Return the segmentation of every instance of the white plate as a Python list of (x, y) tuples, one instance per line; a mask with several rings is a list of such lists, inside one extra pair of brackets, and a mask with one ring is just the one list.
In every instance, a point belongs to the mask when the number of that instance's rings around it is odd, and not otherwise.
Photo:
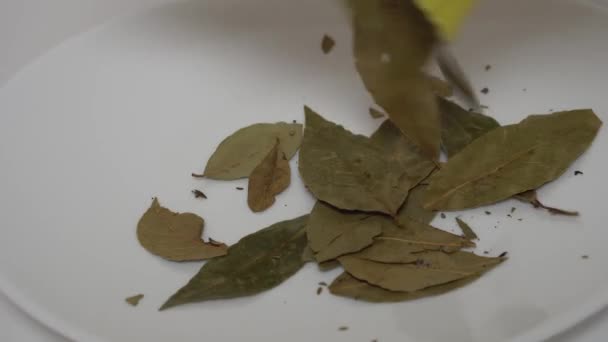
[[(173, 210), (197, 212), (207, 219), (206, 235), (231, 243), (263, 226), (308, 212), (313, 202), (297, 177), (271, 210), (258, 216), (247, 211), (244, 193), (234, 189), (244, 181), (225, 183), (190, 179), (189, 173), (200, 170), (217, 143), (232, 131), (254, 121), (301, 120), (304, 103), (357, 132), (370, 133), (378, 123), (365, 113), (372, 101), (357, 78), (350, 55), (350, 31), (346, 15), (338, 1), (314, 0), (210, 0), (174, 4), (115, 21), (61, 44), (22, 71), (0, 90), (0, 213), (3, 228), (0, 240), (0, 288), (33, 316), (77, 341), (232, 341), (246, 338), (255, 341), (441, 341), (533, 341), (548, 337), (576, 323), (608, 303), (608, 276), (602, 261), (608, 257), (608, 231), (604, 228), (607, 163), (601, 151), (608, 146), (608, 135), (603, 130), (590, 150), (558, 181), (540, 191), (546, 203), (582, 211), (580, 218), (555, 217), (514, 202), (463, 213), (481, 237), (479, 250), (496, 254), (509, 250), (510, 260), (471, 286), (443, 296), (408, 303), (376, 305), (315, 293), (318, 281), (332, 281), (337, 272), (321, 273), (311, 264), (276, 289), (254, 297), (190, 305), (159, 313), (156, 308), (198, 270), (199, 263), (176, 264), (164, 261), (142, 250), (135, 238), (135, 223), (154, 195)], [(606, 13), (591, 3), (561, 0), (515, 1), (487, 0), (480, 4), (455, 49), (478, 88), (489, 86), (490, 94), (481, 96), (490, 113), (504, 123), (517, 121), (529, 114), (568, 108), (591, 107), (606, 121), (608, 105), (604, 89), (607, 78)], [(327, 57), (320, 52), (320, 39), (326, 32), (337, 39), (337, 48)], [(139, 292), (147, 295), (136, 309), (126, 305), (123, 298)], [(434, 223), (448, 230), (456, 230), (452, 213)], [(189, 190), (202, 187), (210, 198), (205, 201), (194, 200)], [(573, 171), (580, 169), (586, 174), (574, 177)], [(505, 216), (515, 206), (514, 219)], [(348, 331), (337, 331), (346, 324)]]

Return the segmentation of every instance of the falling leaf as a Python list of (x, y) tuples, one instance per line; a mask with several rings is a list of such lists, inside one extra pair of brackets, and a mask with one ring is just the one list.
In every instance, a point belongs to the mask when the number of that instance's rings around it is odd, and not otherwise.
[(398, 225), (388, 219), (383, 222), (381, 235), (376, 237), (374, 243), (369, 247), (359, 252), (351, 255), (357, 258), (384, 263), (412, 263), (420, 258), (419, 253), (426, 251), (436, 251), (455, 252), (463, 248), (475, 246), (474, 244), (464, 239), (460, 236), (449, 233), (422, 223), (407, 219), (402, 220)]
[(544, 209), (551, 213), (555, 215), (573, 216), (577, 216), (580, 214), (576, 211), (572, 211), (546, 206), (538, 199), (536, 191), (530, 190), (532, 191), (527, 191), (516, 195), (513, 197), (519, 200), (530, 204), (534, 207)]
[(410, 190), (407, 198), (404, 204), (397, 214), (397, 220), (402, 220), (405, 218), (409, 218), (416, 221), (423, 223), (429, 224), (433, 220), (437, 214), (437, 212), (423, 208), (422, 203), (426, 196), (426, 192), (428, 185), (423, 184), (419, 184), (419, 185)]
[(483, 257), (467, 252), (457, 252), (450, 254), (439, 252), (425, 252), (419, 254), (419, 264), (392, 264), (375, 262), (353, 256), (343, 256), (338, 259), (346, 271), (356, 278), (391, 291), (413, 292), (433, 286), (449, 283), (458, 280), (478, 275), (484, 272), (503, 261), (503, 259)]
[(385, 116), (382, 112), (378, 110), (373, 108), (369, 108), (369, 113), (371, 117), (375, 119), (382, 118)]
[(601, 120), (590, 110), (575, 110), (544, 115), (533, 115), (517, 124), (497, 128), (481, 136), (456, 155), (434, 176), (428, 189), (424, 207), (428, 209), (441, 210), (456, 210), (481, 206), (497, 202), (522, 192), (534, 189), (559, 177), (568, 167), (575, 160), (590, 146), (601, 125)]
[(160, 206), (158, 199), (155, 198), (151, 206), (144, 214), (141, 218), (137, 226), (137, 236), (141, 245), (147, 250), (152, 253), (172, 261), (191, 261), (202, 260), (224, 255), (227, 253), (227, 246), (223, 244), (218, 245), (207, 243), (201, 240), (204, 224), (204, 220), (200, 217), (191, 213), (175, 213), (166, 208)]
[(213, 259), (206, 263), (194, 277), (162, 306), (161, 310), (188, 303), (198, 302), (215, 299), (240, 297), (253, 295), (275, 287), (294, 274), (304, 265), (301, 256), (307, 244), (305, 228), (308, 215), (291, 220), (280, 222), (243, 238), (237, 243), (229, 248), (228, 255), (220, 258)]
[(367, 89), (371, 93), (377, 104), (383, 108), (397, 127), (431, 159), (435, 160), (439, 158), (440, 123), (437, 105), (430, 81), (420, 70), (431, 56), (432, 49), (437, 39), (433, 28), (420, 11), (409, 1), (389, 1), (349, 0), (353, 14), (354, 38), (354, 52), (357, 69)]
[(457, 223), (461, 229), (466, 239), (471, 240), (478, 239), (478, 237), (476, 234), (468, 224), (459, 218), (457, 217), (456, 219)]
[(133, 306), (137, 306), (141, 300), (144, 296), (143, 294), (139, 294), (126, 298), (125, 300), (129, 305)]
[(369, 214), (348, 212), (342, 211), (322, 202), (318, 201), (311, 212), (307, 227), (307, 234), (310, 248), (315, 252), (315, 259), (320, 263), (335, 259), (342, 255), (359, 251), (373, 243), (373, 238), (382, 233), (382, 225), (381, 218)]
[(335, 295), (371, 302), (397, 302), (413, 300), (426, 297), (440, 295), (467, 285), (477, 280), (479, 276), (473, 276), (463, 279), (443, 284), (429, 287), (418, 291), (410, 292), (390, 291), (358, 279), (345, 272), (344, 272), (333, 281), (329, 287), (330, 292)]
[(492, 130), (500, 126), (499, 122), (488, 116), (466, 110), (454, 103), (442, 98), (438, 99), (442, 122), (442, 146), (449, 158), (451, 158), (479, 137)]
[(302, 179), (308, 188), (317, 199), (324, 201), (338, 208), (348, 210), (372, 211), (395, 214), (407, 196), (408, 190), (412, 186), (408, 170), (402, 168), (407, 159), (395, 156), (389, 148), (375, 143), (369, 138), (360, 135), (356, 135), (337, 125), (324, 119), (319, 115), (306, 106), (306, 128), (299, 157), (299, 169)]
[(252, 172), (249, 178), (248, 189), (248, 205), (253, 212), (259, 212), (265, 210), (274, 204), (276, 195), (284, 191), (289, 186), (291, 178), (291, 173), (289, 164), (284, 154), (279, 147), (279, 142), (277, 141), (274, 147), (256, 168)]
[(428, 76), (427, 76), (430, 82), (432, 90), (437, 96), (444, 97), (449, 97), (453, 96), (454, 91), (451, 85), (447, 82), (437, 77), (430, 75)]
[(335, 45), (335, 40), (331, 37), (332, 36), (324, 35), (321, 43), (321, 47), (324, 54), (327, 54), (331, 52)]
[(289, 124), (282, 122), (273, 124), (265, 123), (256, 124), (242, 128), (221, 142), (217, 149), (208, 161), (202, 177), (220, 180), (232, 180), (249, 177), (254, 168), (259, 165), (269, 152), (275, 146), (277, 139), (280, 141), (280, 146), (287, 159), (291, 159), (298, 149), (302, 140), (302, 125), (298, 124)]

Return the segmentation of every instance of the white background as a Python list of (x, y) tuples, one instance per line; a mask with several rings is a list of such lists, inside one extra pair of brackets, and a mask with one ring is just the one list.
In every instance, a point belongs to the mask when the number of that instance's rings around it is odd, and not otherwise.
[[(128, 13), (142, 8), (168, 2), (172, 0), (105, 0), (101, 1), (87, 0), (0, 0), (0, 86), (25, 64), (68, 37), (84, 31), (105, 21), (111, 17)], [(63, 342), (67, 340), (29, 317), (13, 304), (4, 295), (0, 294), (0, 341), (36, 341)], [(578, 341), (585, 342), (605, 341), (608, 337), (608, 310), (607, 309), (550, 341), (555, 342)]]

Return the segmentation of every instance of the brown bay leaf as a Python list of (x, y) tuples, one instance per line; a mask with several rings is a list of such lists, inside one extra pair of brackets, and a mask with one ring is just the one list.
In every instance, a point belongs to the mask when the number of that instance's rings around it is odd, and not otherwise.
[(306, 230), (310, 247), (315, 253), (315, 258), (317, 262), (321, 263), (335, 259), (342, 255), (359, 251), (370, 245), (374, 242), (374, 238), (382, 233), (382, 218), (373, 215), (362, 213), (341, 211), (322, 202), (317, 201), (310, 215)]
[(223, 244), (216, 244), (206, 243), (201, 240), (204, 224), (204, 220), (200, 217), (191, 213), (175, 213), (166, 208), (162, 207), (155, 197), (151, 206), (144, 214), (139, 221), (137, 227), (137, 236), (140, 243), (143, 247), (151, 253), (172, 261), (193, 261), (202, 260), (224, 255), (227, 253), (228, 247)]
[(262, 161), (275, 146), (277, 139), (280, 141), (280, 148), (288, 160), (292, 158), (300, 146), (302, 139), (302, 125), (295, 123), (291, 124), (281, 122), (273, 124), (265, 123), (261, 123), (248, 126), (240, 129), (220, 143), (220, 144), (208, 161), (204, 172), (202, 176), (192, 175), (198, 177), (204, 177), (219, 180), (232, 180), (249, 177), (254, 168), (259, 165)]
[(309, 190), (318, 199), (341, 209), (396, 214), (406, 197), (409, 189), (412, 185), (407, 170), (401, 168), (405, 160), (393, 156), (387, 148), (376, 143), (364, 136), (354, 134), (340, 126), (326, 120), (309, 108), (305, 106), (306, 128), (299, 157), (299, 169), (302, 179)]
[(306, 263), (302, 259), (302, 255), (307, 245), (305, 226), (308, 219), (308, 214), (295, 219), (280, 222), (244, 237), (237, 243), (229, 248), (228, 255), (223, 257), (210, 260), (200, 270), (188, 283), (168, 299), (159, 310), (162, 310), (184, 304), (216, 299), (241, 297), (253, 295), (275, 287), (297, 272)]
[(429, 79), (420, 71), (431, 55), (433, 47), (437, 41), (434, 29), (412, 2), (383, 0), (378, 1), (360, 0), (349, 0), (353, 15), (354, 39), (354, 51), (356, 67), (364, 84), (378, 105), (384, 109), (396, 126), (432, 160), (437, 160), (439, 156), (440, 130), (440, 122), (436, 100)]
[(291, 178), (291, 172), (289, 163), (285, 157), (284, 152), (281, 151), (278, 139), (273, 148), (257, 167), (254, 169), (249, 177), (248, 190), (248, 205), (253, 212), (259, 212), (265, 210), (274, 204), (276, 195), (281, 193), (289, 186)]
[(420, 258), (419, 253), (427, 251), (442, 251), (452, 253), (467, 247), (474, 247), (473, 243), (459, 236), (410, 219), (404, 219), (398, 225), (386, 218), (382, 226), (382, 234), (376, 237), (373, 245), (359, 252), (351, 255), (357, 258), (384, 263), (410, 263), (414, 262)]
[(358, 279), (345, 272), (339, 276), (330, 284), (329, 289), (332, 294), (353, 299), (379, 303), (390, 302), (399, 302), (412, 300), (439, 295), (452, 291), (465, 286), (473, 282), (479, 278), (479, 275), (473, 276), (447, 283), (430, 287), (412, 292), (390, 291)]
[(426, 209), (443, 210), (457, 210), (476, 207), (497, 202), (526, 191), (536, 189), (560, 176), (592, 143), (602, 123), (592, 110), (575, 110), (543, 115), (532, 115), (518, 124), (499, 127), (481, 136), (449, 160), (445, 166), (433, 176), (424, 205)]
[(453, 96), (454, 91), (451, 84), (437, 77), (431, 75), (427, 75), (428, 80), (429, 79), (432, 91), (438, 96), (444, 98), (450, 97)]
[(458, 225), (461, 229), (466, 239), (471, 240), (478, 239), (478, 236), (468, 224), (459, 218), (457, 216), (456, 220)]
[(391, 291), (413, 292), (434, 286), (440, 285), (467, 278), (477, 276), (483, 273), (502, 262), (504, 258), (491, 258), (478, 256), (467, 252), (457, 252), (450, 254), (439, 252), (431, 251), (419, 253), (419, 257), (415, 264), (392, 264), (375, 262), (349, 255), (340, 257), (339, 261), (347, 272), (356, 278)]

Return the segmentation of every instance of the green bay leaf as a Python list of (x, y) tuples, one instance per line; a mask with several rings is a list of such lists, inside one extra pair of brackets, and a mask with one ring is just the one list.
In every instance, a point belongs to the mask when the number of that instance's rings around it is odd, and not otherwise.
[(482, 114), (466, 110), (457, 104), (445, 99), (439, 98), (439, 108), (441, 115), (442, 124), (441, 141), (442, 147), (450, 159), (451, 158), (479, 137), (501, 125), (493, 118)]
[(535, 189), (559, 177), (592, 143), (602, 123), (592, 110), (575, 110), (543, 115), (532, 115), (518, 124), (499, 127), (481, 136), (449, 160), (447, 164), (432, 178), (424, 205), (426, 209), (443, 210), (457, 210), (476, 207), (497, 202), (526, 191)]
[(160, 309), (162, 310), (184, 304), (216, 299), (241, 297), (253, 295), (275, 287), (297, 272), (306, 263), (301, 259), (307, 244), (305, 227), (308, 219), (308, 214), (295, 219), (280, 222), (244, 237), (237, 243), (230, 247), (226, 256), (210, 260), (200, 270), (188, 283), (168, 299)]
[(212, 258), (226, 254), (228, 247), (221, 243), (205, 243), (201, 238), (205, 221), (200, 217), (192, 213), (175, 213), (166, 208), (162, 207), (156, 197), (149, 208), (144, 214), (139, 221), (137, 227), (137, 236), (140, 243), (143, 247), (151, 253), (172, 261), (194, 261)]
[(317, 262), (321, 263), (335, 259), (342, 255), (359, 251), (364, 248), (370, 245), (375, 241), (372, 239), (382, 233), (382, 225), (381, 218), (373, 215), (362, 213), (341, 211), (318, 200), (311, 213), (307, 226), (307, 234), (310, 248), (315, 252), (315, 258)]
[(408, 171), (403, 168), (405, 159), (395, 156), (396, 152), (364, 136), (354, 134), (340, 126), (326, 120), (309, 108), (305, 106), (306, 128), (299, 157), (299, 169), (302, 179), (308, 188), (316, 198), (340, 209), (396, 214), (407, 196), (408, 191), (412, 186)]
[(447, 283), (430, 287), (420, 290), (412, 292), (390, 291), (358, 279), (345, 272), (339, 276), (330, 284), (329, 289), (332, 294), (353, 299), (379, 303), (388, 302), (399, 302), (412, 300), (439, 295), (452, 291), (467, 285), (477, 280), (480, 276), (473, 276)]
[(349, 255), (340, 257), (339, 261), (347, 272), (356, 278), (391, 291), (412, 292), (447, 283), (476, 276), (483, 273), (502, 262), (503, 258), (490, 258), (478, 256), (467, 252), (457, 252), (450, 254), (432, 251), (419, 253), (419, 257), (415, 264), (393, 264), (376, 262)]
[(249, 177), (254, 168), (259, 165), (262, 161), (275, 146), (277, 139), (280, 141), (281, 150), (289, 161), (298, 149), (302, 140), (302, 124), (274, 123), (261, 123), (248, 126), (240, 129), (220, 143), (220, 144), (208, 161), (204, 172), (202, 176), (207, 178), (221, 180), (232, 180)]
[(408, 138), (422, 149), (423, 153), (433, 160), (437, 160), (439, 155), (440, 131), (440, 120), (436, 101), (431, 82), (420, 70), (428, 59), (437, 40), (434, 29), (421, 12), (409, 1), (389, 1), (349, 0), (353, 15), (354, 39), (354, 51), (356, 67), (364, 84), (378, 105), (384, 109), (395, 124)]

